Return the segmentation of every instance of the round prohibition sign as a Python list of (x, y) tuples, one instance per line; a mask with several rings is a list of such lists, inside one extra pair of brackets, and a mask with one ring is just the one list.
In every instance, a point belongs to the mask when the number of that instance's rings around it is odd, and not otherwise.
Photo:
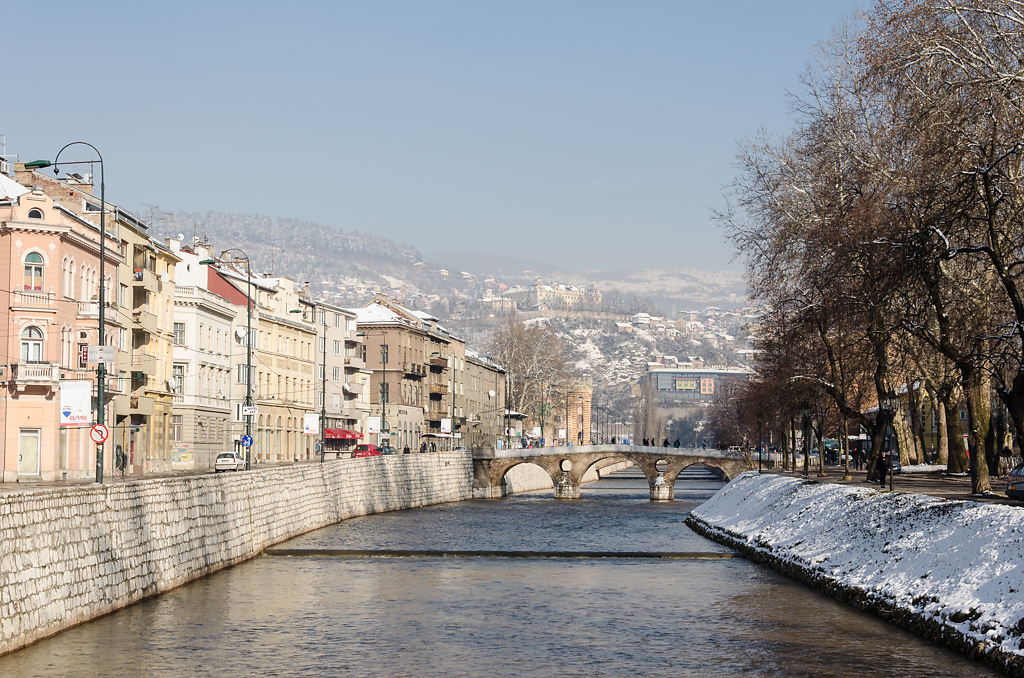
[(92, 426), (89, 433), (90, 439), (97, 444), (101, 444), (106, 441), (109, 436), (109, 428), (105, 425), (101, 424), (97, 424)]

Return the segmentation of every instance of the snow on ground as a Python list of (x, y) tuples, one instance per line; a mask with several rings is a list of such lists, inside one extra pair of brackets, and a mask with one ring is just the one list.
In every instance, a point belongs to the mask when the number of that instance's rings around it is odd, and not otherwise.
[(948, 467), (945, 465), (916, 464), (914, 465), (910, 465), (902, 466), (900, 470), (901, 473), (925, 473), (937, 471), (945, 471)]
[(692, 516), (717, 532), (724, 533), (752, 548), (860, 591), (869, 599), (901, 608), (958, 630), (973, 643), (986, 642), (1019, 659), (1024, 653), (1024, 511), (1012, 506), (948, 500), (924, 495), (885, 492), (869, 488), (821, 483), (776, 475), (746, 472), (692, 512)]

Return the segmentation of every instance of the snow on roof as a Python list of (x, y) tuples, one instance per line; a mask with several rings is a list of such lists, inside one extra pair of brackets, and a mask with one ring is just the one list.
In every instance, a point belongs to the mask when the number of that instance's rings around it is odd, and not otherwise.
[(372, 303), (367, 306), (355, 309), (357, 323), (397, 323), (408, 324), (407, 320), (399, 314), (384, 306), (378, 303)]
[(29, 189), (3, 174), (0, 174), (0, 201), (10, 201), (30, 192)]

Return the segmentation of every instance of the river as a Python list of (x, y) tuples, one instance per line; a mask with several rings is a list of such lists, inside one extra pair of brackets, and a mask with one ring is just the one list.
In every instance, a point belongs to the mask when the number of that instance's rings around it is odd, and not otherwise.
[[(645, 481), (627, 474), (585, 486), (580, 501), (556, 502), (548, 491), (497, 500), (463, 502), (351, 519), (281, 544), (289, 549), (447, 551), (449, 556), (262, 556), (0, 658), (0, 676), (507, 676), (907, 676), (991, 676), (995, 673), (741, 559), (690, 531), (683, 522), (689, 510), (722, 485), (707, 478), (679, 481), (674, 502), (650, 503)], [(596, 552), (597, 557), (545, 557), (546, 552)], [(458, 556), (459, 551), (492, 551), (519, 555)], [(635, 557), (653, 552), (682, 554), (674, 558)], [(607, 558), (609, 551), (633, 556)]]

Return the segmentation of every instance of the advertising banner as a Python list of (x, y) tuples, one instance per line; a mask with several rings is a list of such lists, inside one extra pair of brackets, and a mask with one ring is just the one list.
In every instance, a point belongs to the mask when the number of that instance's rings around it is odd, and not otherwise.
[(308, 435), (319, 435), (319, 414), (311, 413), (307, 413), (303, 415), (303, 434)]
[(380, 432), (381, 418), (378, 416), (371, 416), (367, 418), (367, 434), (379, 434)]
[(449, 418), (442, 418), (440, 422), (441, 433), (452, 433), (452, 420)]
[(60, 426), (87, 426), (92, 424), (92, 409), (91, 405), (92, 381), (78, 380), (76, 381), (62, 381), (60, 385)]

